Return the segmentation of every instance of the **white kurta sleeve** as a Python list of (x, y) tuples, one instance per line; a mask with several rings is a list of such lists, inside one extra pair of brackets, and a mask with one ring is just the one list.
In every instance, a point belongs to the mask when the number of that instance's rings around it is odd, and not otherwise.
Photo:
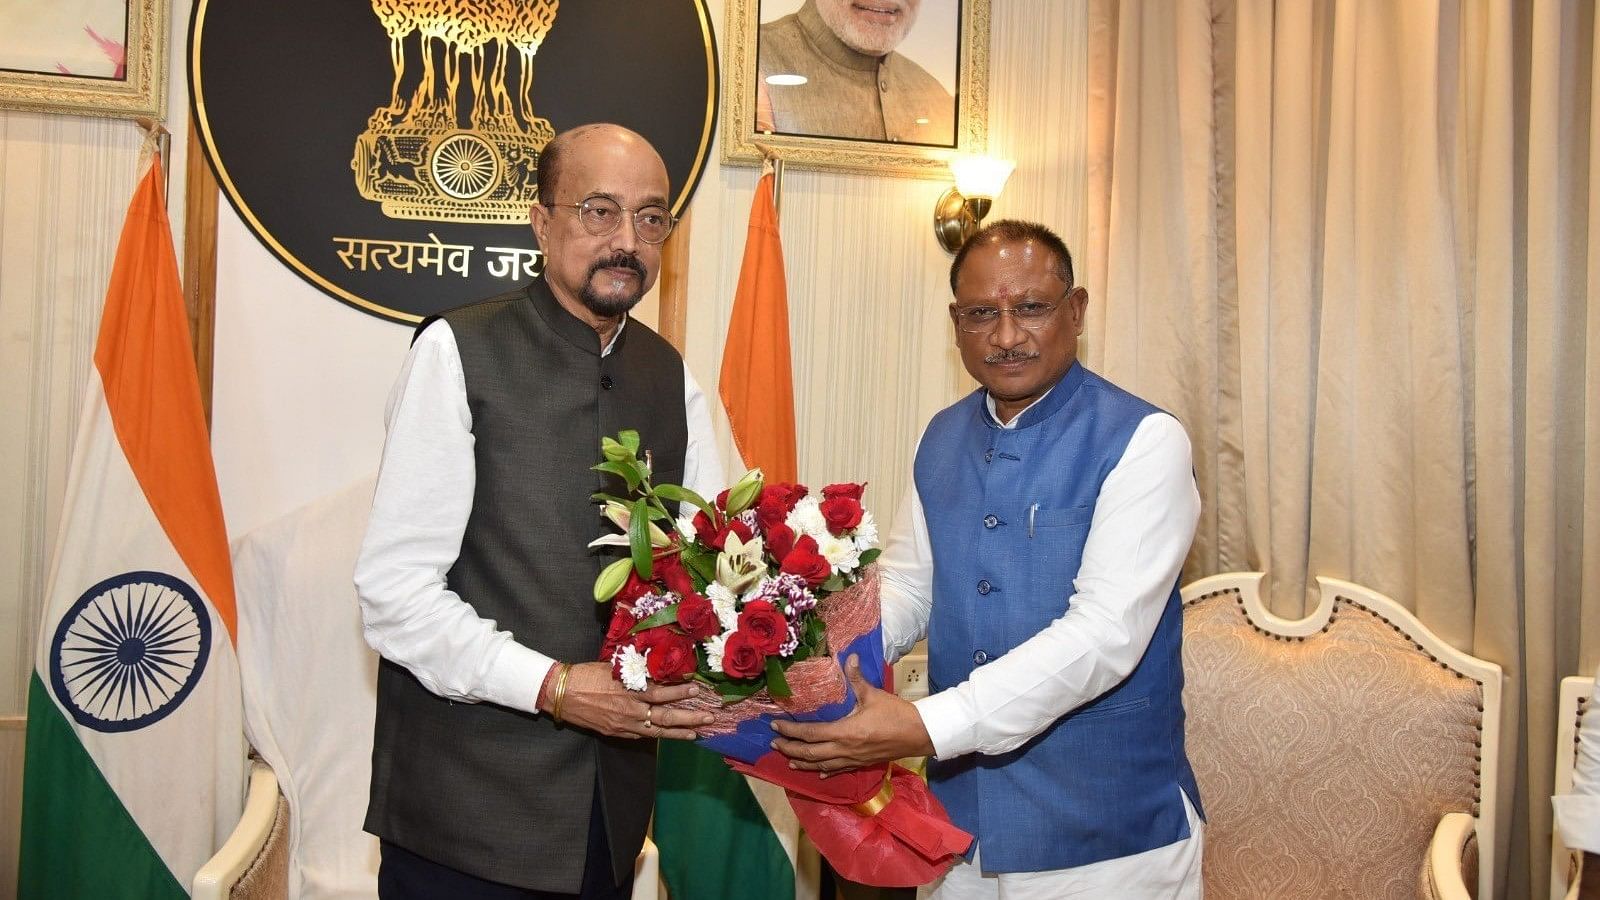
[(472, 505), (475, 485), (474, 437), (459, 354), (449, 324), (440, 319), (425, 329), (411, 348), (389, 400), (386, 441), (369, 523), (356, 566), (355, 583), (362, 610), (365, 639), (380, 655), (405, 667), (430, 691), (458, 702), (489, 702), (533, 713), (541, 684), (554, 660), (518, 643), (448, 587), (445, 576), (458, 557)]
[[(1600, 854), (1600, 696), (1590, 701), (1580, 722), (1577, 756), (1575, 763), (1571, 793), (1553, 797), (1555, 820), (1565, 844), (1570, 848)], [(1596, 680), (1600, 683), (1600, 670), (1596, 671)]]

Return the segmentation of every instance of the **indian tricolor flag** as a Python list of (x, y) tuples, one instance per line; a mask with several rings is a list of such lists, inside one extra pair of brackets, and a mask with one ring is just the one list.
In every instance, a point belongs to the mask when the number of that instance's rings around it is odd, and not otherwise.
[(230, 560), (157, 160), (152, 161), (130, 205), (116, 257), (79, 424), (28, 698), (19, 894), (23, 898), (186, 897), (194, 873), (223, 841), (240, 816), (245, 778), (245, 750), (235, 636), (235, 602)]

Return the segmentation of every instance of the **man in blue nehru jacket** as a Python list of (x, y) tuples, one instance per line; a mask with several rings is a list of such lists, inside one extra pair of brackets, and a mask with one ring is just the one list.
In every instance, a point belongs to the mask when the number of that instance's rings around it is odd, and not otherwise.
[(1188, 439), (1177, 419), (1095, 375), (1075, 360), (1088, 294), (1074, 285), (1070, 253), (1058, 237), (1042, 225), (1004, 220), (983, 228), (958, 252), (951, 267), (952, 319), (964, 366), (983, 387), (935, 416), (919, 441), (912, 485), (882, 557), (884, 649), (894, 659), (928, 638), (931, 695), (912, 704), (851, 677), (861, 702), (856, 714), (832, 724), (779, 723), (776, 746), (801, 768), (835, 771), (911, 756), (930, 756), (929, 781), (956, 823), (976, 836), (971, 854), (930, 889), (934, 898), (1201, 897), (1202, 825), (1198, 790), (1185, 752), (1179, 575), (1200, 512)]

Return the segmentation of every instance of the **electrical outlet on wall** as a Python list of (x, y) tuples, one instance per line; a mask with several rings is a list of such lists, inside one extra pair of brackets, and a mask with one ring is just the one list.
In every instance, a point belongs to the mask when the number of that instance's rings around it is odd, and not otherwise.
[(912, 653), (901, 658), (895, 665), (895, 692), (901, 697), (908, 700), (916, 700), (928, 695), (928, 659), (926, 653)]

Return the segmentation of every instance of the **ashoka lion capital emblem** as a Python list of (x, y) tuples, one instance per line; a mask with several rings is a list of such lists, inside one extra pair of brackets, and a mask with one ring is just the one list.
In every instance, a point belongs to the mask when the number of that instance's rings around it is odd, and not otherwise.
[[(536, 200), (536, 166), (540, 151), (555, 134), (550, 122), (532, 114), (531, 93), (534, 56), (556, 18), (558, 0), (372, 0), (372, 7), (389, 37), (393, 79), (389, 105), (376, 109), (356, 142), (352, 166), (360, 195), (381, 203), (384, 214), (393, 218), (465, 222), (526, 223), (528, 207)], [(419, 35), (421, 78), (408, 98), (400, 94), (408, 63), (407, 37)], [(462, 127), (463, 92), (471, 96), (465, 110), (468, 127)], [(513, 55), (517, 61), (511, 81), (507, 81)]]

